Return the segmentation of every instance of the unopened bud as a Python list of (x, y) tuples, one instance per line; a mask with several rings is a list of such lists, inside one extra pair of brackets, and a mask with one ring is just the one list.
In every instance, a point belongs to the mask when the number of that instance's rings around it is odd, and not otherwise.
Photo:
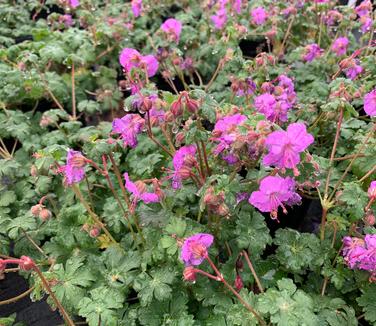
[(219, 205), (216, 211), (216, 213), (220, 216), (224, 217), (228, 215), (229, 214), (229, 210), (226, 204), (222, 203), (224, 204)]
[(34, 177), (36, 177), (38, 175), (38, 171), (37, 167), (33, 164), (30, 169), (30, 175)]
[(49, 209), (43, 208), (39, 213), (39, 217), (44, 221), (45, 221), (51, 218), (52, 214)]
[(178, 170), (178, 174), (180, 178), (185, 179), (187, 179), (192, 175), (191, 170), (191, 169), (186, 167), (182, 167), (182, 168)]
[(39, 215), (41, 211), (43, 206), (40, 204), (38, 204), (31, 207), (31, 212), (33, 216), (39, 216)]
[(180, 100), (175, 100), (171, 105), (171, 106), (170, 110), (174, 117), (178, 117), (182, 115), (183, 113), (183, 108), (182, 104)]
[(165, 112), (164, 116), (164, 120), (167, 122), (173, 122), (174, 120), (174, 116), (172, 112), (168, 111), (169, 112)]
[(26, 256), (21, 256), (20, 258), (21, 262), (19, 264), (20, 269), (27, 271), (33, 269), (34, 265), (35, 265), (33, 261), (30, 257)]
[(190, 113), (196, 113), (198, 110), (199, 104), (198, 106), (198, 101), (193, 99), (187, 99), (186, 105), (187, 109)]
[(237, 274), (234, 284), (236, 290), (239, 292), (244, 286), (242, 279), (239, 274)]
[(136, 187), (139, 192), (140, 193), (144, 193), (146, 190), (146, 184), (142, 181), (136, 181), (135, 183)]
[(100, 232), (99, 228), (95, 227), (93, 228), (89, 231), (89, 233), (90, 237), (95, 238), (99, 236)]
[(148, 112), (152, 107), (152, 102), (149, 98), (145, 97), (142, 102), (141, 107), (141, 108), (144, 112)]
[(364, 222), (366, 226), (373, 226), (375, 223), (375, 215), (370, 211), (368, 211), (363, 219)]
[(183, 277), (185, 281), (195, 282), (196, 280), (196, 271), (194, 267), (193, 266), (189, 266), (185, 268), (183, 272)]
[(178, 146), (184, 142), (185, 138), (185, 134), (182, 132), (180, 132), (176, 134), (175, 139), (176, 145), (178, 145)]

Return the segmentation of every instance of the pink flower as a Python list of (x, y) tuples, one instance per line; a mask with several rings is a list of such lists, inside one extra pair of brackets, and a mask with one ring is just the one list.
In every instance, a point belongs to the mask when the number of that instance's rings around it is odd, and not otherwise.
[(86, 164), (86, 159), (80, 151), (76, 151), (69, 149), (67, 155), (66, 161), (66, 165), (60, 167), (60, 171), (64, 173), (64, 183), (69, 186), (75, 183), (78, 183), (84, 179), (85, 175), (85, 170), (84, 168)]
[(211, 18), (212, 22), (213, 22), (216, 29), (223, 29), (227, 21), (227, 12), (225, 8), (222, 8), (217, 11), (216, 15), (212, 15)]
[(196, 151), (196, 145), (188, 145), (182, 147), (175, 152), (173, 159), (173, 164), (174, 170), (172, 178), (172, 188), (177, 189), (181, 188), (181, 184), (182, 180), (190, 177), (190, 171), (196, 161), (195, 157)]
[(235, 10), (237, 14), (241, 14), (242, 8), (242, 0), (234, 0), (233, 3), (234, 1), (233, 5)]
[(376, 180), (371, 182), (367, 192), (370, 199), (374, 199), (375, 201), (376, 197)]
[(123, 174), (125, 181), (125, 188), (132, 194), (133, 198), (132, 203), (132, 207), (135, 207), (135, 204), (140, 200), (147, 204), (150, 203), (155, 203), (160, 201), (159, 197), (156, 193), (146, 192), (146, 186), (143, 182), (139, 182), (133, 183), (129, 178), (128, 172)]
[(59, 23), (61, 23), (65, 25), (65, 27), (69, 27), (73, 25), (73, 20), (71, 15), (67, 14), (60, 16), (59, 19)]
[(376, 271), (376, 234), (367, 234), (363, 240), (359, 238), (353, 237), (344, 237), (343, 242), (344, 245), (342, 253), (346, 262), (351, 269), (356, 268), (369, 271), (374, 275)]
[(258, 25), (263, 25), (266, 21), (268, 16), (267, 13), (263, 7), (257, 7), (251, 11), (252, 21), (253, 24)]
[(267, 176), (261, 181), (259, 190), (252, 193), (249, 199), (249, 203), (260, 210), (262, 212), (270, 212), (272, 218), (277, 218), (278, 207), (282, 207), (284, 213), (288, 213), (287, 212), (285, 205), (291, 206), (300, 202), (301, 198), (295, 191), (295, 182), (291, 177), (284, 178), (277, 176)]
[(373, 90), (365, 95), (364, 100), (364, 111), (369, 115), (372, 117), (376, 116), (376, 89)]
[(139, 17), (142, 11), (142, 0), (132, 0), (131, 3), (131, 7), (133, 14), (136, 18)]
[(300, 162), (300, 154), (314, 142), (313, 136), (306, 131), (306, 126), (302, 123), (293, 123), (288, 126), (287, 131), (275, 131), (268, 135), (265, 142), (265, 145), (269, 152), (263, 159), (263, 164), (267, 166), (275, 166), (279, 168), (287, 168), (296, 169), (297, 164)]
[(180, 36), (182, 29), (182, 23), (178, 20), (172, 18), (168, 18), (161, 26), (161, 29), (168, 35), (170, 36), (172, 40), (173, 40), (177, 43), (179, 43)]
[(359, 65), (359, 60), (355, 60), (355, 58), (352, 63), (348, 68), (344, 69), (344, 71), (346, 75), (346, 77), (352, 80), (354, 80), (357, 76), (363, 72), (363, 68)]
[(124, 147), (129, 146), (133, 148), (137, 146), (137, 135), (141, 133), (144, 126), (144, 122), (145, 122), (143, 118), (137, 114), (126, 114), (122, 119), (117, 118), (113, 120), (112, 127), (112, 132), (115, 133), (120, 134), (120, 138), (124, 141), (123, 142)]
[(134, 68), (146, 69), (149, 78), (156, 74), (159, 65), (157, 59), (153, 55), (149, 55), (143, 56), (136, 50), (131, 48), (124, 48), (121, 53), (119, 57), (120, 63), (126, 72), (130, 72)]
[(346, 54), (347, 49), (349, 42), (348, 38), (344, 37), (338, 37), (334, 42), (331, 48), (333, 52), (334, 52), (339, 56)]
[(79, 0), (70, 0), (70, 6), (73, 8), (75, 8), (79, 6), (80, 4)]
[(343, 16), (339, 11), (335, 10), (328, 11), (328, 12), (324, 18), (324, 20), (328, 26), (332, 26), (339, 22), (343, 19)]
[(316, 43), (312, 43), (314, 44), (310, 44), (305, 47), (305, 51), (303, 56), (303, 60), (307, 62), (310, 62), (321, 55), (323, 51)]
[[(244, 123), (247, 118), (245, 115), (237, 114), (233, 114), (235, 115), (226, 116), (216, 122), (213, 132), (213, 136), (212, 140), (219, 142), (213, 151), (216, 156), (226, 150), (229, 150), (231, 146), (235, 141), (238, 137), (238, 127)], [(222, 156), (229, 164), (235, 164), (238, 160), (236, 156), (230, 153)]]
[(208, 254), (208, 249), (212, 244), (215, 238), (211, 234), (199, 233), (185, 239), (181, 250), (181, 254), (180, 259), (184, 262), (186, 266), (199, 265), (205, 260)]
[(372, 18), (365, 16), (361, 16), (359, 22), (360, 20), (361, 26), (361, 30), (363, 34), (369, 32), (371, 29), (373, 22)]
[(372, 4), (370, 0), (364, 0), (366, 1), (362, 1), (356, 8), (355, 6), (355, 11), (356, 13), (359, 17), (366, 16), (372, 11)]

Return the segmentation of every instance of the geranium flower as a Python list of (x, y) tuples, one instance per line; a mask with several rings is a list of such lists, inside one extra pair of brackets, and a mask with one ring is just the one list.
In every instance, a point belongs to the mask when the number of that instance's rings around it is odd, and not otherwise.
[(343, 18), (343, 16), (339, 11), (335, 10), (331, 10), (330, 9), (324, 18), (324, 20), (328, 26), (332, 26), (338, 22), (340, 22)]
[(272, 120), (269, 118), (272, 117), (274, 114), (277, 102), (274, 96), (268, 93), (266, 93), (256, 97), (254, 100), (254, 104), (257, 111), (265, 115), (265, 116), (268, 120)]
[(358, 16), (361, 17), (368, 15), (372, 10), (372, 2), (369, 0), (364, 0), (366, 1), (362, 1), (356, 8), (355, 6), (355, 11)]
[(369, 32), (371, 29), (373, 22), (372, 18), (365, 16), (361, 16), (359, 22), (360, 20), (361, 26), (361, 30), (363, 34)]
[(369, 115), (372, 117), (376, 116), (376, 89), (373, 90), (365, 95), (364, 100), (364, 111)]
[(367, 192), (369, 198), (371, 199), (373, 199), (371, 198), (376, 199), (376, 180), (375, 180), (371, 182)]
[(79, 6), (80, 4), (79, 0), (70, 0), (70, 6), (73, 8), (75, 8)]
[(344, 37), (338, 37), (334, 42), (331, 48), (333, 52), (334, 52), (339, 56), (346, 54), (347, 49), (349, 42), (348, 38)]
[(218, 10), (215, 15), (212, 15), (211, 18), (212, 22), (213, 22), (216, 29), (223, 29), (227, 21), (227, 12), (225, 8), (222, 8)]
[(177, 43), (179, 43), (180, 36), (182, 29), (182, 23), (178, 20), (171, 18), (169, 18), (161, 25), (161, 29), (168, 35)]
[(263, 7), (258, 7), (252, 10), (251, 9), (252, 22), (253, 24), (258, 25), (263, 25), (266, 21), (268, 16), (267, 13)]
[(321, 55), (323, 51), (316, 43), (314, 43), (306, 46), (304, 50), (303, 60), (307, 62), (310, 62)]
[(129, 178), (129, 177), (128, 173), (124, 173), (123, 176), (125, 180), (125, 188), (132, 194), (133, 198), (133, 203), (135, 203), (141, 200), (142, 201), (147, 204), (150, 203), (155, 203), (160, 201), (159, 197), (156, 193), (146, 192), (146, 186), (143, 182), (139, 182), (133, 183)]
[(295, 192), (295, 182), (291, 177), (284, 178), (277, 176), (267, 176), (261, 181), (259, 190), (252, 193), (249, 199), (249, 203), (260, 210), (262, 212), (270, 212), (272, 218), (277, 218), (278, 207), (282, 207), (284, 213), (288, 213), (284, 205), (288, 205), (290, 206), (298, 203), (301, 201), (301, 197)]
[(145, 121), (142, 117), (137, 114), (128, 114), (121, 118), (117, 118), (113, 120), (112, 127), (112, 132), (115, 133), (120, 134), (120, 138), (124, 141), (123, 142), (124, 147), (129, 146), (132, 148), (136, 147), (138, 142), (137, 139), (137, 135), (141, 133), (144, 126)]
[(265, 145), (269, 152), (263, 159), (263, 164), (267, 166), (275, 166), (279, 168), (288, 168), (295, 169), (300, 160), (300, 153), (304, 151), (310, 145), (314, 142), (313, 136), (306, 131), (306, 126), (302, 123), (293, 123), (288, 126), (287, 131), (279, 130), (281, 131), (275, 131), (268, 135), (265, 142)]
[(87, 162), (85, 158), (80, 151), (76, 151), (69, 149), (67, 153), (66, 165), (60, 167), (60, 172), (64, 173), (64, 183), (69, 186), (75, 183), (78, 183), (84, 179), (85, 175), (85, 170), (84, 168)]
[(143, 56), (136, 50), (131, 48), (124, 48), (121, 53), (119, 57), (120, 63), (126, 72), (130, 72), (133, 68), (137, 68), (146, 69), (149, 78), (156, 74), (159, 65), (157, 59), (153, 55), (149, 55)]
[(367, 234), (364, 239), (353, 237), (344, 237), (343, 242), (344, 246), (342, 252), (345, 260), (348, 266), (352, 269), (356, 268), (368, 271), (375, 275), (376, 269), (376, 234)]
[(211, 234), (199, 233), (185, 239), (181, 250), (181, 254), (180, 259), (184, 262), (186, 266), (199, 265), (205, 260), (208, 254), (208, 248), (212, 245), (214, 238)]
[(139, 17), (142, 11), (142, 0), (132, 0), (131, 3), (131, 7), (133, 15), (137, 18), (138, 17)]
[(354, 59), (352, 63), (348, 68), (344, 69), (344, 71), (346, 75), (346, 77), (352, 80), (354, 80), (357, 76), (363, 72), (363, 68), (359, 65), (359, 60), (355, 59)]
[(173, 189), (177, 189), (181, 188), (181, 184), (182, 180), (190, 177), (190, 171), (195, 162), (196, 146), (194, 145), (188, 145), (182, 147), (175, 152), (173, 159), (173, 164), (174, 170), (172, 178), (172, 185)]

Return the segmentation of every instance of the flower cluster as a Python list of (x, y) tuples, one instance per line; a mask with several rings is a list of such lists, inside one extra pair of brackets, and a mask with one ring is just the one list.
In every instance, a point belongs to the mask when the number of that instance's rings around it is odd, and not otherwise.
[(355, 9), (356, 14), (359, 16), (359, 21), (361, 25), (361, 29), (362, 33), (366, 33), (370, 31), (373, 22), (372, 17), (372, 2), (369, 0), (365, 0), (360, 3)]
[(272, 82), (264, 83), (262, 86), (262, 90), (264, 93), (258, 96), (254, 100), (254, 104), (257, 111), (265, 115), (267, 119), (275, 123), (287, 121), (287, 114), (288, 110), (292, 108), (295, 103), (296, 99), (296, 94), (294, 89), (294, 85), (291, 79), (285, 75), (281, 75), (275, 80), (274, 85)]
[(343, 238), (343, 248), (342, 253), (347, 264), (351, 269), (360, 269), (368, 271), (371, 273), (371, 277), (375, 275), (376, 271), (376, 234), (367, 234), (364, 239), (359, 238), (355, 237), (351, 237), (347, 236)]

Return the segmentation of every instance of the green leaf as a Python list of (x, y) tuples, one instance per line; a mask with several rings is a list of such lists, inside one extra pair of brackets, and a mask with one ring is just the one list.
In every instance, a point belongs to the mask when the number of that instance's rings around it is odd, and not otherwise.
[(16, 201), (17, 198), (16, 197), (15, 193), (12, 191), (5, 191), (0, 193), (0, 206), (4, 207), (7, 206), (12, 203)]
[(99, 324), (109, 326), (118, 326), (119, 316), (116, 310), (123, 308), (124, 296), (117, 290), (111, 289), (102, 286), (90, 291), (90, 297), (85, 297), (78, 303), (79, 314), (84, 317), (90, 326), (98, 326)]
[(350, 182), (348, 183), (344, 183), (343, 187), (343, 191), (339, 199), (349, 206), (348, 207), (347, 211), (350, 216), (352, 222), (361, 219), (364, 214), (363, 208), (367, 205), (368, 199), (366, 192), (362, 189), (358, 183)]
[(375, 323), (376, 321), (376, 284), (370, 284), (364, 289), (362, 289), (362, 295), (358, 298), (357, 299), (358, 304), (362, 307), (365, 314), (364, 318), (368, 321)]

